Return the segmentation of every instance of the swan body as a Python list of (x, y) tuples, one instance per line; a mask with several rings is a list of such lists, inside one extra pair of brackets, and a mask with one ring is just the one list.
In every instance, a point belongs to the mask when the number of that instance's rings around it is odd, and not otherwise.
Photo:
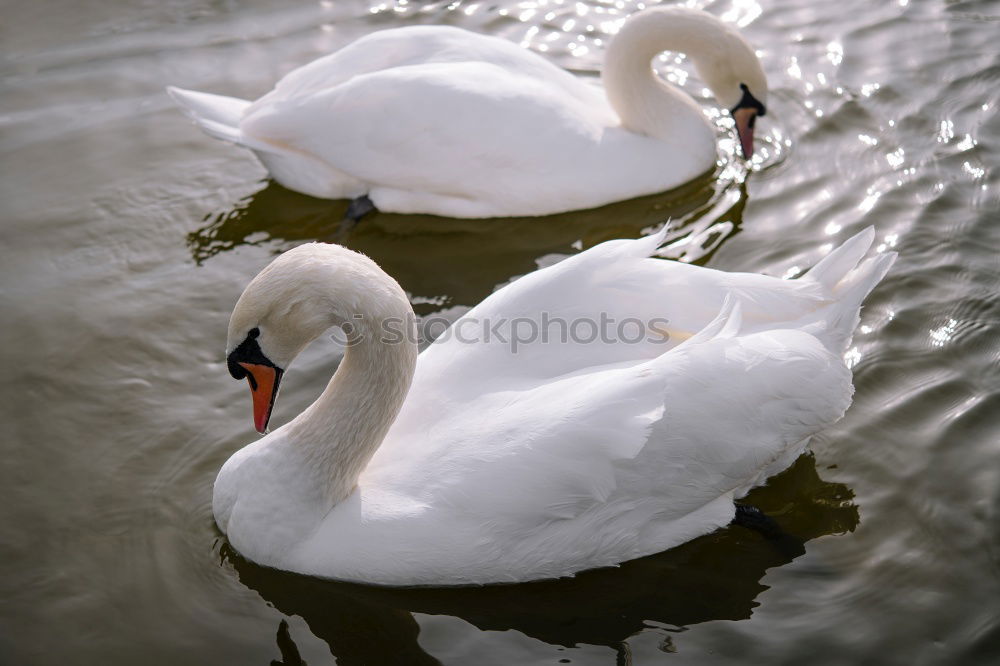
[[(651, 258), (664, 236), (607, 242), (515, 281), (482, 301), (418, 356), (412, 333), (412, 311), (401, 288), (368, 258), (335, 245), (309, 243), (282, 254), (251, 282), (235, 307), (229, 329), (229, 365), (234, 377), (250, 380), (258, 429), (264, 432), (282, 371), (308, 342), (337, 324), (352, 336), (338, 370), (321, 396), (294, 420), (235, 453), (222, 467), (214, 487), (215, 520), (237, 550), (257, 563), (314, 576), (387, 585), (446, 585), (512, 582), (561, 577), (659, 552), (730, 523), (735, 499), (792, 463), (813, 434), (839, 420), (850, 404), (853, 386), (842, 356), (858, 321), (860, 303), (891, 267), (894, 253), (862, 259), (875, 236), (870, 228), (846, 242), (796, 281), (721, 271)], [(516, 349), (497, 322), (600, 322), (646, 322), (641, 336), (626, 328), (609, 339), (580, 324), (563, 340), (555, 323), (547, 340), (521, 326)]]
[(720, 103), (732, 109), (745, 151), (752, 150), (753, 116), (763, 114), (768, 87), (755, 52), (735, 31), (706, 12), (678, 7), (650, 8), (629, 18), (609, 45), (603, 74), (604, 90), (571, 75), (540, 56), (503, 39), (445, 26), (416, 26), (378, 31), (286, 75), (268, 94), (254, 102), (168, 87), (171, 97), (207, 134), (251, 149), (280, 184), (312, 196), (335, 199), (367, 195), (379, 210), (399, 213), (426, 213), (462, 218), (547, 215), (669, 190), (711, 169), (716, 160), (715, 132), (696, 101), (658, 78), (651, 68), (651, 58), (668, 49), (687, 52)]

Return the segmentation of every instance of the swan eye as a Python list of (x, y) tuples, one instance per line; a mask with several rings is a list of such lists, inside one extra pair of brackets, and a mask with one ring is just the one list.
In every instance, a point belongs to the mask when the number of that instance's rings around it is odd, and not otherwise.
[(260, 329), (256, 326), (248, 332), (245, 340), (228, 355), (227, 362), (229, 372), (234, 379), (241, 380), (250, 376), (253, 384), (252, 376), (248, 372), (240, 363), (249, 363), (271, 367), (278, 367), (264, 355), (257, 340), (260, 335)]

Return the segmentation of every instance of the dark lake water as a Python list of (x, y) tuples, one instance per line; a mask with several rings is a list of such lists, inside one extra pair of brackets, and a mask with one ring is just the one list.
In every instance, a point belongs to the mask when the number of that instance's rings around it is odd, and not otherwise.
[[(751, 497), (807, 545), (805, 555), (783, 555), (752, 533), (732, 527), (660, 555), (570, 580), (476, 590), (392, 590), (317, 581), (256, 567), (231, 552), (211, 519), (211, 486), (221, 463), (252, 438), (246, 388), (228, 378), (223, 357), (228, 313), (246, 282), (275, 254), (302, 242), (330, 237), (346, 204), (301, 196), (270, 183), (250, 154), (204, 137), (172, 107), (162, 88), (167, 84), (255, 98), (282, 74), (369, 31), (419, 22), (453, 24), (522, 42), (582, 76), (596, 77), (608, 30), (642, 3), (583, 1), (408, 3), (95, 0), (29, 3), (6, 1), (0, 25), (0, 277), (3, 443), (0, 465), (0, 663), (11, 664), (296, 664), (295, 653), (310, 664), (986, 664), (1000, 659), (1000, 8), (996, 1), (737, 0), (693, 3), (739, 25), (759, 50), (771, 84), (769, 115), (759, 123), (760, 156), (749, 170), (733, 157), (732, 139), (721, 129), (717, 172), (676, 192), (548, 219), (469, 222), (379, 214), (362, 222), (345, 244), (372, 256), (409, 291), (419, 313), (455, 317), (508, 280), (603, 240), (640, 235), (673, 217), (679, 233), (673, 256), (719, 268), (793, 276), (865, 225), (876, 226), (879, 249), (901, 253), (894, 270), (869, 299), (848, 358), (855, 372), (856, 399), (845, 420), (818, 436), (797, 464)], [(285, 423), (317, 395), (339, 360), (329, 341), (312, 346), (289, 373), (273, 422)], [(700, 97), (701, 86), (684, 60), (664, 57), (658, 68)]]

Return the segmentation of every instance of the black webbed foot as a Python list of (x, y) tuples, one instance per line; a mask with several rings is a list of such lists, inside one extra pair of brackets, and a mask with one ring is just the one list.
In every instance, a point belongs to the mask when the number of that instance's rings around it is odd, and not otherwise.
[(342, 218), (338, 229), (333, 235), (334, 242), (343, 243), (348, 237), (353, 229), (360, 221), (366, 215), (377, 210), (374, 204), (367, 195), (362, 195), (352, 200)]
[(353, 221), (355, 223), (359, 222), (364, 216), (376, 210), (376, 207), (367, 194), (354, 198), (350, 203), (344, 215), (344, 219)]
[(792, 559), (805, 553), (804, 542), (783, 530), (779, 524), (755, 506), (736, 502), (736, 514), (731, 523), (757, 532), (773, 544), (781, 552)]

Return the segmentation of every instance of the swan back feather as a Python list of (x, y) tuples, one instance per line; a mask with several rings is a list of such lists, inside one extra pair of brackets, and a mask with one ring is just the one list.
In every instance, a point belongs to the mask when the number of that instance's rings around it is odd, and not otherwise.
[(711, 169), (716, 161), (716, 134), (697, 102), (654, 76), (650, 60), (661, 50), (679, 47), (687, 51), (722, 101), (739, 94), (740, 84), (750, 82), (761, 99), (766, 98), (766, 84), (756, 56), (740, 36), (707, 13), (685, 8), (650, 8), (631, 17), (611, 44), (602, 78), (608, 94), (512, 42), (447, 26), (411, 26), (372, 33), (283, 77), (271, 92), (253, 102), (169, 88), (172, 98), (210, 135), (251, 148), (275, 179), (291, 189), (324, 198), (351, 198), (367, 193), (377, 208), (388, 212), (425, 213), (467, 218), (544, 215), (590, 207), (671, 189)]
[[(456, 323), (492, 317), (537, 317), (550, 310), (568, 317), (660, 313), (689, 334), (665, 341), (628, 344), (605, 342), (527, 343), (514, 354), (507, 343), (440, 338), (419, 357), (410, 392), (354, 488), (343, 500), (316, 510), (316, 465), (274, 455), (297, 445), (295, 421), (233, 457), (255, 468), (253, 492), (288, 499), (280, 514), (293, 547), (268, 547), (259, 524), (251, 536), (236, 528), (251, 522), (229, 498), (216, 499), (229, 508), (227, 533), (240, 552), (273, 566), (325, 577), (398, 585), (509, 582), (561, 576), (658, 552), (730, 522), (735, 499), (790, 464), (801, 453), (811, 435), (839, 419), (850, 404), (853, 387), (840, 353), (856, 322), (860, 300), (878, 283), (895, 258), (891, 252), (859, 263), (873, 236), (866, 231), (834, 252), (811, 273), (794, 280), (727, 273), (651, 258), (664, 236), (606, 243), (518, 280), (490, 296)], [(276, 488), (268, 476), (285, 481), (300, 467), (294, 491)], [(218, 483), (230, 494), (248, 492), (223, 474)], [(257, 521), (272, 511), (251, 502)]]

